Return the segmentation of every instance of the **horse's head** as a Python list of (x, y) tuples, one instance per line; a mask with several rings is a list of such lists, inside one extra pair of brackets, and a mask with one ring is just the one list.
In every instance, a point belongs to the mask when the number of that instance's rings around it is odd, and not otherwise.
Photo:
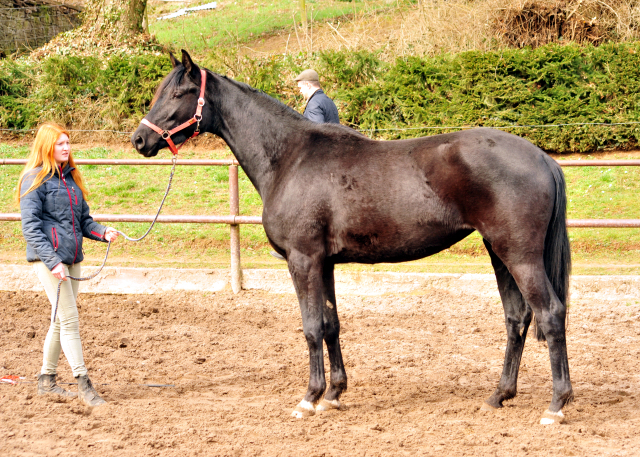
[[(164, 79), (157, 90), (152, 102), (152, 107), (145, 119), (150, 123), (166, 133), (159, 134), (147, 125), (141, 124), (132, 135), (131, 141), (136, 150), (146, 157), (156, 156), (161, 149), (169, 146), (167, 139), (169, 131), (194, 118), (201, 89), (201, 73), (199, 67), (193, 63), (188, 53), (182, 49), (182, 62), (178, 61), (171, 52), (170, 58), (174, 68)], [(171, 135), (171, 140), (176, 144), (180, 144), (190, 137), (197, 128), (196, 122)], [(202, 116), (206, 116), (207, 107), (204, 105)]]

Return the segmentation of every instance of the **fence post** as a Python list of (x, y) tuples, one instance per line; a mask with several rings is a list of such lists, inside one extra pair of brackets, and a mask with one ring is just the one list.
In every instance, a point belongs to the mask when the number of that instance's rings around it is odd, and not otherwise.
[[(242, 274), (240, 258), (240, 251), (239, 228), (239, 224), (230, 224), (230, 228), (231, 272), (231, 285), (234, 293), (239, 293), (242, 288)], [(238, 165), (230, 165), (229, 170), (230, 211), (231, 216), (239, 216), (239, 201), (238, 178)]]

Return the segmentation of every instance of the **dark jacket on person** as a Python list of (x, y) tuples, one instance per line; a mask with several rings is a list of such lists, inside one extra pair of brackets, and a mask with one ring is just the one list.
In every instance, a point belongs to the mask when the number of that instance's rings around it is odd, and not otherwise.
[(82, 244), (84, 236), (94, 240), (104, 241), (106, 227), (95, 222), (89, 213), (89, 207), (83, 196), (82, 192), (71, 176), (72, 167), (66, 165), (62, 173), (59, 167), (52, 177), (46, 180), (38, 187), (27, 194), (23, 195), (30, 186), (41, 167), (29, 171), (23, 178), (20, 191), (22, 196), (20, 202), (23, 235), (27, 243), (27, 261), (31, 262), (40, 260), (51, 270), (59, 263), (70, 265), (81, 262), (83, 258)]
[(339, 124), (340, 122), (337, 108), (333, 101), (319, 88), (310, 98), (308, 101), (303, 114), (304, 117), (312, 121), (319, 123), (334, 123)]

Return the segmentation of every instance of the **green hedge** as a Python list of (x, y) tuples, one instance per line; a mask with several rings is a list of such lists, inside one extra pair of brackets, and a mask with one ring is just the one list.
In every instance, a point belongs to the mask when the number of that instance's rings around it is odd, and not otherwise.
[[(539, 48), (487, 53), (471, 52), (428, 59), (413, 57), (398, 60), (374, 81), (357, 88), (343, 89), (340, 93), (348, 102), (342, 116), (362, 129), (401, 128), (427, 126), (475, 126), (508, 127), (516, 125), (539, 125), (581, 123), (620, 123), (640, 121), (640, 44), (610, 44), (597, 47), (560, 46), (554, 45)], [(629, 148), (637, 145), (640, 134), (640, 124), (617, 126), (571, 126), (556, 128), (511, 128), (505, 129), (525, 137), (546, 150), (557, 152), (588, 151), (609, 148)], [(397, 138), (421, 135), (432, 131), (407, 131), (389, 132), (384, 136)]]
[(172, 68), (167, 56), (158, 56), (149, 54), (130, 57), (113, 57), (105, 61), (92, 57), (54, 56), (37, 63), (7, 60), (0, 62), (0, 128), (31, 129), (43, 120), (55, 120), (75, 129), (130, 129), (135, 126), (148, 110), (153, 94), (158, 83)]
[[(584, 123), (624, 123), (640, 121), (640, 43), (622, 43), (590, 47), (549, 45), (535, 49), (507, 50), (485, 53), (475, 51), (429, 58), (412, 56), (385, 63), (372, 52), (326, 52), (309, 55), (273, 55), (258, 60), (220, 52), (196, 59), (209, 68), (253, 85), (297, 109), (302, 109), (303, 103), (292, 80), (295, 74), (307, 67), (314, 67), (321, 73), (326, 90), (337, 102), (343, 121), (377, 138), (406, 138), (444, 132), (452, 129), (421, 129), (425, 127), (460, 127), (483, 126), (500, 127), (529, 139), (546, 150), (559, 153), (636, 147), (640, 136), (640, 125), (537, 127), (518, 128), (514, 126)], [(7, 60), (0, 62), (0, 128), (32, 128), (45, 119), (55, 119), (73, 128), (133, 130), (147, 111), (155, 89), (170, 67), (168, 57), (148, 54), (102, 60), (86, 57), (53, 57), (38, 63)]]

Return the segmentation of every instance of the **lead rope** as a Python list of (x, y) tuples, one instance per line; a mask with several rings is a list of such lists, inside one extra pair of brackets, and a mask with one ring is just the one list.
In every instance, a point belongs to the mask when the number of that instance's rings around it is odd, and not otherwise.
[[(175, 171), (177, 160), (177, 155), (174, 155), (172, 161), (172, 167), (166, 191), (155, 216), (150, 226), (144, 235), (138, 238), (131, 238), (121, 231), (116, 230), (116, 232), (122, 235), (126, 239), (130, 241), (137, 242), (142, 240), (149, 234), (156, 222), (159, 215), (170, 190), (172, 181)], [(77, 278), (72, 276), (67, 276), (67, 278), (77, 281), (86, 281), (92, 279), (98, 275), (105, 265), (108, 257), (111, 244), (109, 240), (108, 243), (104, 259), (98, 270), (91, 275)], [(52, 318), (52, 323), (54, 323), (56, 318), (62, 281), (64, 280), (60, 279), (57, 288), (57, 294), (56, 301)]]

